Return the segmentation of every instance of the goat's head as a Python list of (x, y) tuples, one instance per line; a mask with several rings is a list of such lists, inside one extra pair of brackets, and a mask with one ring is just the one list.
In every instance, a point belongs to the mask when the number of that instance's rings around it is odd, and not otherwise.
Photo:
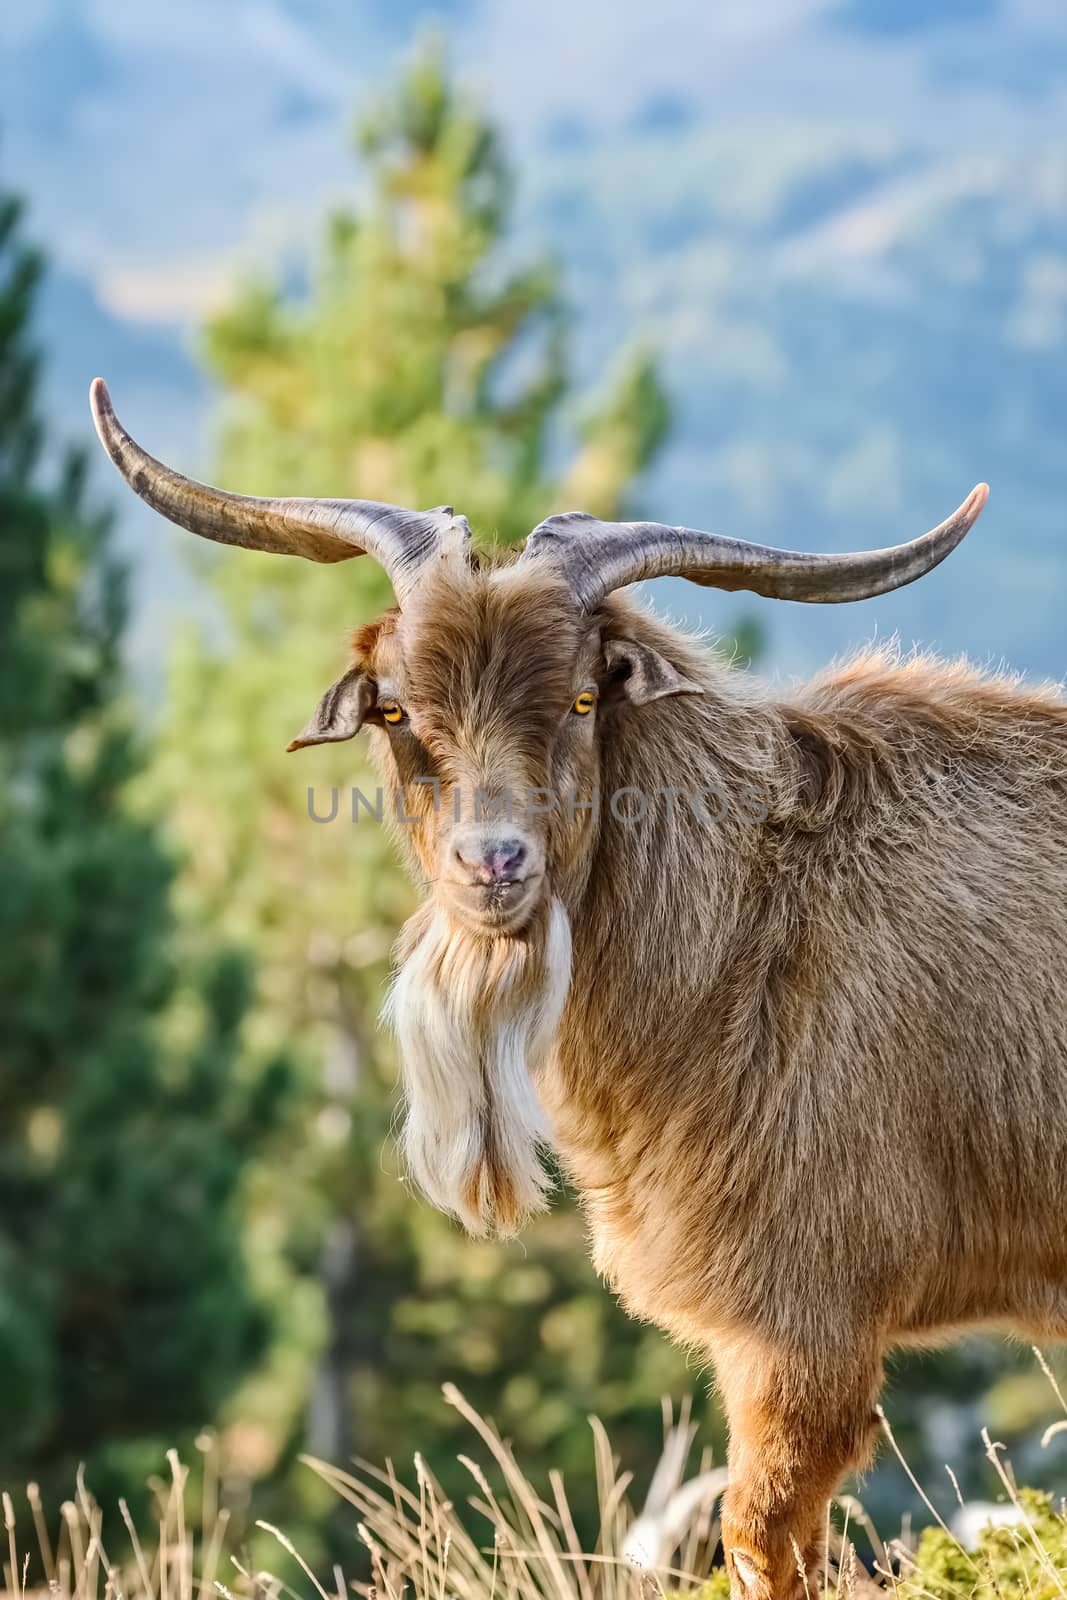
[(645, 578), (675, 574), (705, 585), (804, 601), (839, 602), (880, 594), (912, 581), (944, 559), (969, 529), (985, 502), (984, 484), (943, 524), (909, 544), (859, 555), (815, 555), (775, 550), (688, 529), (645, 523), (609, 523), (575, 513), (550, 518), (532, 532), (522, 553), (493, 559), (472, 554), (466, 520), (446, 507), (423, 514), (372, 502), (251, 499), (193, 483), (148, 456), (119, 425), (100, 379), (91, 391), (94, 415), (104, 447), (133, 489), (165, 517), (209, 539), (331, 563), (369, 553), (385, 568), (399, 607), (355, 632), (353, 660), (289, 748), (350, 739), (367, 723), (401, 808), (403, 831), (431, 891), (407, 932), (393, 1008), (404, 1048), (409, 1110), (407, 1145), (414, 1173), (431, 1196), (477, 1231), (492, 1223), (506, 1229), (540, 1203), (544, 1186), (535, 1152), (546, 1131), (528, 1078), (549, 1050), (567, 992), (570, 936), (565, 911), (588, 868), (602, 739), (635, 704), (702, 692), (704, 684), (621, 626), (611, 591)]
[(378, 763), (389, 779), (401, 833), (439, 907), (453, 922), (476, 937), (524, 936), (554, 893), (573, 900), (584, 878), (598, 810), (601, 737), (631, 705), (702, 689), (648, 644), (631, 637), (610, 602), (586, 615), (554, 564), (503, 557), (478, 559), (463, 550), (445, 552), (403, 606), (355, 632), (353, 665), (328, 692), (291, 748), (352, 735), (361, 724), (370, 724)]

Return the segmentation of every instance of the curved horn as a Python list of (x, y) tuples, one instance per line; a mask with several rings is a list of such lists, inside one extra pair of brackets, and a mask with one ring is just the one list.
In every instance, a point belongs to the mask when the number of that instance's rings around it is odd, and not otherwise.
[(550, 517), (531, 532), (521, 559), (549, 558), (566, 578), (580, 606), (592, 611), (610, 591), (647, 578), (674, 576), (729, 591), (746, 589), (768, 597), (815, 603), (841, 603), (867, 598), (899, 588), (924, 575), (947, 557), (974, 524), (986, 501), (989, 487), (982, 482), (944, 523), (909, 543), (869, 552), (845, 554), (814, 554), (777, 549), (696, 530), (653, 523), (608, 523), (579, 512)]
[(471, 534), (465, 517), (455, 516), (449, 506), (421, 513), (373, 501), (251, 497), (224, 491), (187, 478), (155, 459), (135, 442), (116, 417), (104, 380), (96, 378), (90, 387), (90, 405), (99, 438), (123, 478), (148, 505), (172, 522), (215, 542), (331, 563), (368, 553), (384, 568), (402, 605), (427, 561), (448, 549), (463, 549)]

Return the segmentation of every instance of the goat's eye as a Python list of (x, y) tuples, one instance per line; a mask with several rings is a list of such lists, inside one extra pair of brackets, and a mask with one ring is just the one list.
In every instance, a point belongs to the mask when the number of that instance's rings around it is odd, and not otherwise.
[(596, 697), (592, 692), (584, 691), (578, 695), (573, 703), (572, 710), (575, 715), (585, 716), (593, 711), (596, 701)]
[(392, 725), (396, 725), (403, 721), (405, 713), (402, 707), (397, 702), (390, 700), (379, 702), (379, 709), (385, 722)]

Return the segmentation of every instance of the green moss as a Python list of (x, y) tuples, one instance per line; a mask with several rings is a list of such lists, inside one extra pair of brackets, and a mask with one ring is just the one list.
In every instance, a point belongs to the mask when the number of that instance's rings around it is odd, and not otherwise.
[[(1019, 1498), (1029, 1520), (1010, 1526), (989, 1526), (981, 1533), (977, 1549), (968, 1552), (940, 1528), (929, 1528), (922, 1534), (913, 1567), (899, 1577), (892, 1600), (1063, 1600), (1067, 1593), (1067, 1515), (1063, 1514), (1063, 1502), (1054, 1502), (1052, 1495), (1023, 1489)], [(720, 1566), (699, 1589), (687, 1593), (683, 1600), (729, 1600), (729, 1579)]]
[(724, 1568), (720, 1567), (714, 1570), (708, 1580), (697, 1589), (687, 1594), (684, 1600), (730, 1600), (730, 1586), (728, 1576)]
[(1050, 1495), (1024, 1490), (1019, 1498), (1029, 1520), (1010, 1526), (986, 1527), (975, 1550), (966, 1552), (940, 1528), (927, 1529), (920, 1540), (915, 1569), (902, 1578), (897, 1591), (901, 1600), (955, 1600), (958, 1596), (972, 1600), (1061, 1600), (1067, 1590), (1067, 1519), (1057, 1510)]

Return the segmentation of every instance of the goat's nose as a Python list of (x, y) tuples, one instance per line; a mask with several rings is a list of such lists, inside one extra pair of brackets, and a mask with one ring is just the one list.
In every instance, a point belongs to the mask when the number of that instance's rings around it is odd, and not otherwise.
[(527, 857), (527, 849), (523, 842), (516, 838), (482, 841), (462, 836), (454, 842), (452, 848), (454, 860), (472, 882), (487, 884), (521, 879)]

